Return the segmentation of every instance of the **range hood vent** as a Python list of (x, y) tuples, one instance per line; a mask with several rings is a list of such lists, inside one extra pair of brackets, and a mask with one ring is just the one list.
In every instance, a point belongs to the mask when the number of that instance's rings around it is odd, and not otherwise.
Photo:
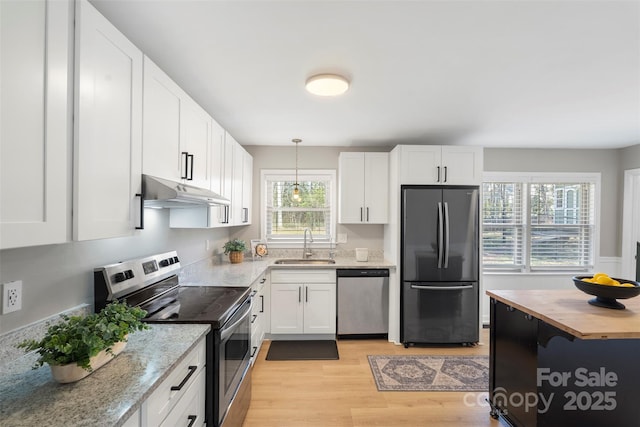
[(210, 205), (230, 205), (230, 201), (222, 196), (210, 190), (157, 177), (148, 175), (143, 175), (144, 206), (156, 208), (188, 208), (196, 206)]

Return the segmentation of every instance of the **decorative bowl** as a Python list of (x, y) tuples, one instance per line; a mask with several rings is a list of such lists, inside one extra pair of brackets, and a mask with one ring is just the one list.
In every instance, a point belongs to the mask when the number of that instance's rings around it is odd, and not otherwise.
[(626, 299), (634, 297), (640, 294), (640, 284), (636, 281), (614, 278), (614, 279), (621, 283), (629, 283), (635, 285), (632, 287), (625, 287), (604, 285), (582, 281), (582, 279), (593, 277), (591, 276), (577, 276), (572, 278), (575, 286), (582, 291), (590, 295), (597, 296), (587, 302), (595, 306), (613, 309), (625, 309), (625, 306), (616, 299)]

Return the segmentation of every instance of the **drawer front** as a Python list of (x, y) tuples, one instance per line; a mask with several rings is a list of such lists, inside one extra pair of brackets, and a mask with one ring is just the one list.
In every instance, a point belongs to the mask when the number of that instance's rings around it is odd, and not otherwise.
[(200, 371), (196, 378), (180, 399), (161, 425), (161, 427), (169, 427), (184, 426), (201, 427), (204, 425), (205, 413), (205, 371)]
[(336, 283), (336, 269), (297, 269), (295, 270), (271, 270), (271, 282), (274, 283)]
[[(178, 365), (152, 394), (147, 401), (147, 413), (149, 425), (160, 425), (193, 383), (194, 383), (199, 373), (205, 369), (206, 351), (205, 340), (203, 339), (189, 354), (186, 358), (181, 361)], [(172, 386), (174, 388), (180, 387), (180, 390), (172, 390)]]

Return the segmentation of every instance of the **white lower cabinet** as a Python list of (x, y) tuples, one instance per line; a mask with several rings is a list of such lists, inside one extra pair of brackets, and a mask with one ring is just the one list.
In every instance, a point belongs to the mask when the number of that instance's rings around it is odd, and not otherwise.
[(183, 425), (200, 426), (204, 425), (205, 409), (205, 377), (206, 349), (205, 342), (203, 338), (198, 345), (179, 364), (143, 404), (140, 417), (142, 426), (174, 426)]
[(125, 427), (141, 427), (141, 416), (140, 414), (141, 412), (139, 408), (137, 411), (126, 420), (122, 426)]
[(336, 334), (336, 289), (335, 270), (329, 269), (327, 270), (272, 270), (271, 275), (270, 312), (271, 334)]
[(251, 363), (253, 364), (264, 340), (267, 329), (268, 311), (268, 301), (265, 294), (269, 291), (268, 280), (269, 275), (265, 271), (252, 285), (252, 306), (251, 329)]

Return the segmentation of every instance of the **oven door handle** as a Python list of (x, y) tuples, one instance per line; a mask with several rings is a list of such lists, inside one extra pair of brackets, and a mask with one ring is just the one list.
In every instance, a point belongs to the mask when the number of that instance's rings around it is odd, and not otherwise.
[(247, 305), (246, 313), (242, 315), (242, 317), (232, 324), (223, 328), (220, 333), (220, 337), (222, 341), (226, 340), (228, 337), (232, 335), (236, 326), (243, 322), (244, 320), (248, 318), (251, 313), (250, 306), (250, 304)]

